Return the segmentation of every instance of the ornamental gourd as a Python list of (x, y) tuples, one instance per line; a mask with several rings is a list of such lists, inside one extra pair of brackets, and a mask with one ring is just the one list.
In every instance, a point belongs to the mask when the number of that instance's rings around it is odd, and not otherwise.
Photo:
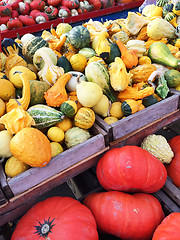
[(172, 179), (174, 184), (178, 187), (180, 187), (180, 156), (180, 135), (177, 135), (168, 141), (173, 152), (174, 152), (174, 156), (170, 164), (166, 165), (167, 172), (169, 177)]
[(73, 198), (56, 196), (56, 197), (47, 198), (47, 199), (34, 205), (20, 220), (12, 236), (11, 240), (24, 239), (32, 239), (37, 240), (41, 238), (48, 239), (70, 239), (79, 240), (79, 238), (86, 240), (98, 240), (98, 236), (95, 219), (89, 209)]
[(86, 27), (82, 26), (78, 25), (80, 26), (76, 26), (71, 29), (68, 33), (68, 40), (72, 46), (78, 49), (80, 49), (84, 47), (87, 47), (89, 45), (90, 41), (90, 33)]
[(27, 164), (32, 167), (43, 167), (47, 165), (51, 159), (51, 149), (50, 142), (46, 136), (45, 134), (44, 134), (39, 130), (35, 128), (31, 127), (28, 127), (24, 128), (14, 135), (10, 142), (10, 150), (15, 157), (19, 160)]
[[(167, 176), (167, 172), (164, 165), (155, 157), (147, 151), (137, 146), (125, 146), (120, 148), (115, 148), (107, 152), (99, 161), (96, 169), (97, 177), (101, 185), (107, 190), (113, 190), (131, 192), (141, 192), (152, 193), (157, 191), (162, 188), (166, 180)], [(141, 165), (141, 171), (138, 170)]]
[(76, 114), (74, 118), (74, 122), (75, 126), (79, 127), (83, 129), (88, 129), (92, 127), (95, 121), (95, 115), (94, 111), (90, 108), (83, 107), (79, 109)]
[(110, 191), (106, 192), (94, 193), (88, 195), (85, 199), (84, 203), (92, 212), (95, 218), (99, 231), (110, 234), (115, 236), (119, 239), (130, 240), (144, 240), (151, 239), (153, 233), (156, 228), (161, 222), (164, 217), (164, 214), (160, 202), (153, 196), (149, 194), (139, 193), (133, 194), (129, 194), (117, 191)]

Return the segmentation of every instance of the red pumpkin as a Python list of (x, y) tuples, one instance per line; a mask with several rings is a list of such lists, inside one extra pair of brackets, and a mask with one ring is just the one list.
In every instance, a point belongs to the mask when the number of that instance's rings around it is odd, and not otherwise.
[(59, 197), (52, 197), (38, 203), (31, 208), (19, 221), (11, 238), (11, 240), (18, 240), (22, 239), (31, 240), (39, 240), (43, 239), (56, 240), (71, 240), (69, 239), (78, 240), (98, 240), (98, 236), (95, 219), (89, 209), (85, 206), (76, 200), (72, 198), (68, 197)]
[(93, 193), (89, 195), (85, 198), (84, 203), (92, 212), (95, 218), (97, 225), (98, 229), (104, 233), (110, 234), (120, 238), (124, 240), (150, 240), (152, 237), (154, 231), (160, 223), (164, 217), (164, 214), (161, 206), (158, 200), (153, 196), (149, 194), (141, 193), (136, 193), (132, 195), (126, 193), (115, 191), (108, 191), (110, 192)]
[(159, 226), (156, 229), (153, 236), (152, 240), (179, 240), (180, 238), (180, 212), (173, 212), (164, 219), (163, 220)]
[(170, 145), (173, 152), (174, 152), (174, 156), (170, 164), (166, 165), (167, 172), (169, 177), (172, 179), (174, 184), (178, 187), (180, 187), (180, 135), (178, 135), (169, 140), (168, 142)]
[(137, 146), (124, 146), (124, 147), (112, 149), (105, 153), (105, 154), (99, 161), (97, 165), (96, 174), (97, 172), (97, 177), (101, 185), (107, 190), (114, 190), (130, 192), (141, 192), (152, 193), (157, 191), (161, 189), (165, 183), (167, 176), (167, 172), (165, 166), (155, 157), (147, 151)]
[(93, 9), (94, 11), (99, 10), (100, 10), (102, 6), (101, 1), (102, 0), (89, 0), (89, 2), (92, 6), (93, 4)]
[(70, 9), (75, 9), (79, 7), (80, 3), (78, 0), (62, 0), (61, 3), (61, 5), (66, 7)]

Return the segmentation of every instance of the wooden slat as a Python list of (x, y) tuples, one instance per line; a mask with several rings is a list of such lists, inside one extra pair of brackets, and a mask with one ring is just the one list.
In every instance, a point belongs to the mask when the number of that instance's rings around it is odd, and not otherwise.
[(163, 191), (180, 207), (180, 189), (175, 186), (169, 178), (168, 178), (163, 188)]
[(1, 206), (0, 207), (0, 226), (1, 226), (10, 221), (13, 221), (17, 218), (22, 215), (36, 203), (38, 198), (43, 194), (51, 190), (55, 187), (65, 182), (69, 179), (85, 171), (95, 165), (96, 165), (99, 159), (105, 152), (109, 150), (109, 147), (104, 148), (104, 149), (73, 165), (63, 171), (56, 174), (37, 185), (22, 193), (10, 199), (9, 198), (9, 202)]
[(146, 136), (152, 134), (156, 132), (162, 128), (173, 122), (178, 121), (176, 120), (180, 119), (180, 110), (176, 110), (176, 111), (165, 116), (147, 125), (146, 125), (140, 129), (137, 130), (117, 140), (110, 143), (110, 148), (121, 147), (125, 145), (139, 145)]

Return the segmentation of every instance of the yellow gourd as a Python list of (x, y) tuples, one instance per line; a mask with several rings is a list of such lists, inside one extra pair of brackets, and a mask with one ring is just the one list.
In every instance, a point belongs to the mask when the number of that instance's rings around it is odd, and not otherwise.
[(111, 116), (107, 117), (103, 120), (109, 125), (112, 125), (110, 124), (114, 123), (118, 121), (118, 118)]
[(76, 53), (78, 54), (74, 54), (70, 59), (70, 62), (72, 67), (74, 71), (83, 72), (84, 72), (85, 68), (87, 64), (87, 60), (85, 56), (79, 53)]
[(7, 101), (12, 98), (15, 97), (15, 88), (11, 82), (5, 79), (0, 79), (0, 97), (3, 101)]
[(121, 107), (122, 103), (120, 102), (115, 102), (111, 104), (110, 113), (109, 111), (110, 115), (110, 116), (115, 117), (119, 119), (121, 119), (123, 117), (123, 113), (121, 109)]
[(19, 103), (25, 111), (28, 107), (30, 102), (30, 87), (29, 80), (26, 78), (27, 77), (22, 74), (24, 73), (18, 72), (14, 73), (17, 74), (21, 80), (23, 84), (22, 97), (23, 98), (18, 99), (18, 102), (16, 99), (11, 99), (7, 102), (6, 107), (6, 111), (9, 112), (13, 109), (18, 107), (18, 103), (19, 101)]
[(51, 159), (51, 147), (50, 142), (46, 136), (39, 130), (35, 128), (29, 127), (25, 128), (24, 128), (16, 134), (13, 137), (10, 142), (10, 149), (12, 154), (19, 160), (27, 164), (32, 167), (43, 167), (47, 165)]
[(13, 67), (18, 66), (22, 66), (27, 67), (27, 63), (22, 57), (17, 54), (11, 54), (7, 57), (5, 67), (5, 73), (8, 78), (9, 76), (9, 72)]
[(20, 72), (23, 74), (23, 77), (26, 77), (27, 80), (36, 80), (37, 78), (36, 74), (28, 68), (23, 66), (16, 66), (12, 68), (9, 73), (9, 79), (13, 84), (15, 87), (21, 89), (23, 86), (22, 80), (21, 79), (17, 73)]
[(6, 161), (5, 166), (5, 174), (9, 177), (14, 177), (20, 174), (30, 168), (30, 166), (25, 163), (24, 163), (20, 161), (16, 158), (13, 156), (12, 156)]
[(0, 118), (5, 112), (5, 105), (4, 101), (0, 98)]
[(74, 122), (75, 126), (83, 129), (88, 129), (92, 127), (95, 121), (95, 115), (94, 111), (91, 108), (83, 107), (79, 109), (74, 118)]
[(6, 128), (11, 134), (15, 134), (21, 130), (26, 127), (31, 127), (29, 126), (35, 125), (35, 121), (34, 120), (27, 111), (24, 110), (21, 105), (18, 105), (18, 106), (2, 116), (0, 119), (0, 123), (4, 124)]
[(61, 128), (64, 132), (71, 128), (72, 128), (73, 124), (72, 120), (70, 118), (66, 117), (63, 119), (64, 120), (60, 122), (55, 124), (55, 126)]
[(56, 126), (52, 126), (54, 127), (50, 127), (47, 132), (47, 136), (51, 141), (56, 142), (60, 142), (64, 140), (64, 131), (60, 128)]
[(148, 79), (152, 72), (156, 71), (156, 67), (152, 64), (141, 64), (143, 65), (138, 65), (138, 66), (134, 68), (129, 71), (132, 75), (132, 81), (133, 83), (146, 82), (148, 81)]
[(109, 66), (110, 81), (112, 88), (116, 91), (124, 91), (122, 90), (126, 89), (130, 82), (132, 74), (127, 72), (126, 67), (123, 61), (120, 57), (116, 57), (114, 62), (112, 62)]

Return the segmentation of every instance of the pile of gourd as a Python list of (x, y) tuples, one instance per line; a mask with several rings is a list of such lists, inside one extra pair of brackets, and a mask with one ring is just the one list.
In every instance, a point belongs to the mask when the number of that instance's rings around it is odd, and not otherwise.
[(90, 20), (83, 24), (73, 27), (66, 23), (60, 23), (56, 29), (52, 28), (48, 31), (44, 30), (40, 37), (32, 34), (26, 34), (22, 37), (14, 40), (6, 38), (2, 42), (0, 84), (0, 121), (1, 127), (0, 138), (4, 143), (0, 148), (0, 157), (13, 159), (13, 163), (8, 161), (10, 167), (5, 168), (7, 175), (11, 177), (18, 174), (8, 173), (8, 169), (14, 170), (14, 165), (19, 164), (18, 170), (23, 171), (29, 167), (42, 167), (47, 165), (53, 156), (86, 140), (91, 137), (90, 130), (95, 121), (95, 114), (101, 116), (106, 123), (110, 124), (158, 102), (167, 97), (171, 87), (180, 89), (180, 74), (178, 68), (180, 64), (179, 55), (180, 41), (176, 34), (177, 30), (173, 25), (158, 14), (154, 16), (145, 16), (139, 13), (129, 12), (127, 18), (102, 22)]

